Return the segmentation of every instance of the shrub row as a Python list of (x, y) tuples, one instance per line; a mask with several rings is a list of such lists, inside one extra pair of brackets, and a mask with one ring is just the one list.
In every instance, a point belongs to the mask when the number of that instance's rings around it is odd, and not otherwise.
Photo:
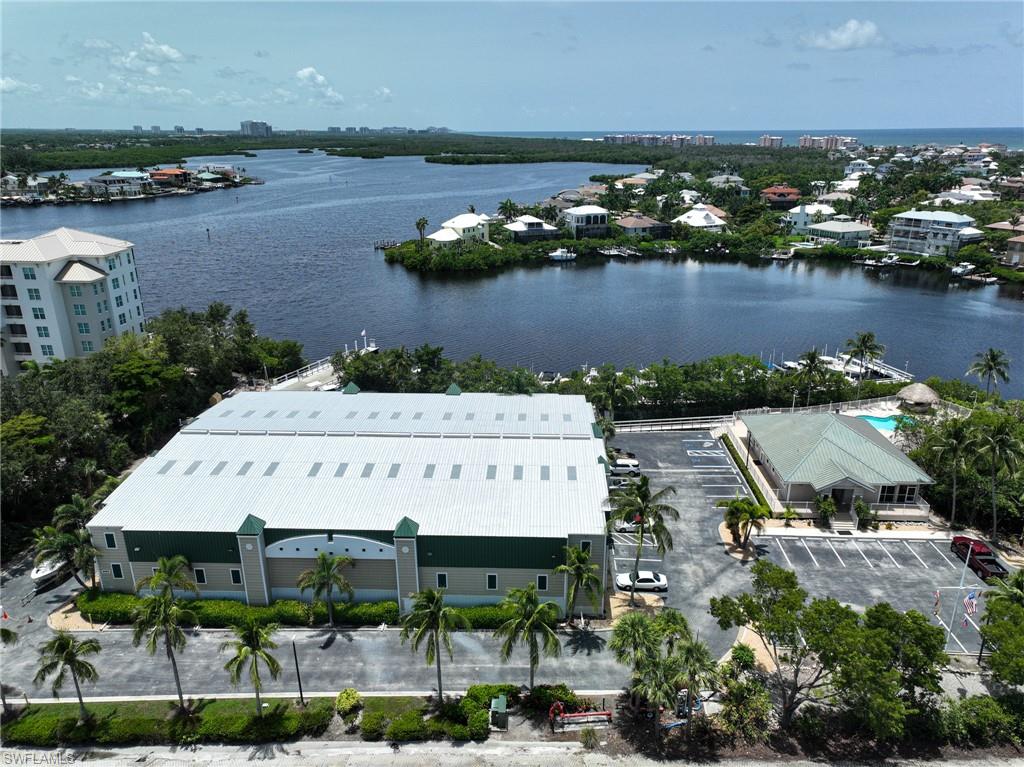
[(754, 480), (749, 470), (739, 455), (729, 436), (723, 435), (722, 440), (730, 454), (734, 463), (739, 469), (752, 493), (753, 493), (758, 504), (762, 506), (769, 507), (768, 503), (756, 482)]
[(410, 707), (395, 705), (373, 706), (373, 710), (364, 711), (360, 724), (361, 736), (364, 740), (375, 741), (384, 739), (390, 742), (403, 742), (448, 739), (455, 741), (480, 741), (488, 739), (490, 728), (490, 704), (492, 699), (504, 693), (510, 705), (519, 702), (519, 690), (515, 685), (488, 684), (471, 686), (461, 699), (443, 701), (434, 716), (425, 717), (426, 705)]
[[(327, 623), (327, 608), (321, 604), (312, 607), (307, 603), (291, 600), (279, 600), (268, 606), (250, 606), (236, 600), (196, 599), (188, 606), (196, 615), (198, 625), (209, 628), (222, 628), (254, 619), (262, 624), (277, 623), (287, 626), (303, 626)], [(127, 624), (132, 622), (132, 614), (143, 598), (131, 594), (95, 593), (86, 591), (77, 598), (76, 603), (80, 612), (95, 623)], [(336, 604), (334, 613), (336, 625), (373, 626), (383, 623), (392, 624), (398, 623), (399, 611), (396, 601)]]
[[(308, 603), (292, 600), (279, 600), (268, 606), (251, 606), (235, 600), (197, 599), (188, 606), (196, 615), (198, 625), (210, 628), (222, 628), (254, 618), (261, 623), (279, 623), (286, 626), (320, 625), (327, 622), (327, 611), (323, 603), (312, 606)], [(82, 614), (97, 624), (128, 624), (132, 622), (132, 614), (143, 598), (131, 594), (111, 593), (97, 593), (86, 591), (77, 597), (77, 607)], [(340, 603), (335, 606), (335, 622), (340, 625), (361, 626), (394, 625), (399, 622), (399, 608), (395, 601)], [(495, 605), (482, 605), (456, 608), (469, 622), (472, 629), (493, 630), (512, 617), (512, 611)]]
[(320, 735), (325, 731), (333, 715), (333, 707), (329, 699), (311, 699), (305, 709), (299, 708), (292, 700), (274, 699), (265, 700), (269, 705), (262, 717), (256, 716), (253, 699), (208, 701), (191, 717), (171, 717), (171, 704), (163, 701), (88, 704), (91, 721), (78, 726), (78, 703), (35, 705), (24, 709), (16, 719), (4, 724), (3, 744), (51, 748), (56, 746), (90, 743), (110, 745), (148, 744), (186, 744), (204, 742), (252, 743), (287, 740), (307, 735)]

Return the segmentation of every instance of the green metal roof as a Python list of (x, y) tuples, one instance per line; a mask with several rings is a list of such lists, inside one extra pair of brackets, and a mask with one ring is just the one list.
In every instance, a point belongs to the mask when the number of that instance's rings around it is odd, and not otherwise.
[(809, 414), (748, 415), (742, 418), (754, 440), (761, 446), (765, 456), (784, 482), (810, 485), (819, 491), (845, 479), (867, 486), (903, 484), (931, 484), (933, 480), (888, 439), (863, 420), (832, 413)]
[(418, 523), (406, 516), (402, 518), (396, 527), (394, 533), (394, 538), (412, 538), (416, 537), (419, 527)]
[(255, 536), (260, 534), (263, 530), (265, 525), (265, 521), (255, 515), (249, 514), (245, 519), (237, 531), (237, 535), (244, 535)]
[(595, 422), (591, 424), (593, 434), (595, 438), (603, 439), (604, 435), (603, 431), (598, 423)]
[(448, 388), (445, 393), (447, 395), (451, 395), (456, 396), (461, 394), (462, 390), (453, 382)]
[(357, 394), (360, 392), (360, 388), (353, 382), (350, 381), (342, 390), (342, 394)]

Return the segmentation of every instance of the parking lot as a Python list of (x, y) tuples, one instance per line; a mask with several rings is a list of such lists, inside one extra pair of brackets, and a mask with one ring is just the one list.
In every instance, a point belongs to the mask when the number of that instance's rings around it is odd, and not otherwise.
[[(637, 455), (642, 473), (649, 476), (653, 491), (671, 485), (677, 490), (670, 502), (680, 513), (680, 520), (666, 522), (675, 546), (662, 559), (647, 536), (641, 555), (640, 568), (664, 573), (670, 582), (665, 604), (683, 611), (693, 626), (717, 643), (725, 641), (707, 611), (709, 597), (741, 592), (750, 586), (748, 566), (726, 555), (717, 530), (723, 513), (716, 503), (736, 497), (751, 497), (742, 477), (722, 443), (705, 431), (617, 435), (612, 444)], [(795, 572), (810, 596), (832, 597), (859, 610), (884, 600), (899, 610), (917, 609), (936, 625), (947, 627), (954, 604), (958, 607), (948, 648), (950, 652), (977, 652), (979, 648), (978, 616), (984, 611), (983, 582), (968, 569), (964, 585), (977, 590), (978, 610), (964, 622), (963, 598), (970, 590), (956, 591), (949, 588), (958, 586), (964, 565), (944, 541), (899, 540), (869, 537), (820, 537), (794, 535), (757, 537), (759, 555)], [(629, 573), (636, 551), (636, 533), (612, 533), (614, 574)], [(935, 591), (940, 590), (939, 614), (935, 616)]]

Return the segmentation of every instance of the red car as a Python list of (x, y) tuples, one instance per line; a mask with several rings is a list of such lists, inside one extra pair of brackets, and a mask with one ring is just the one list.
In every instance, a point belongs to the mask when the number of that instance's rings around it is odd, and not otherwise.
[(1008, 571), (998, 560), (993, 552), (984, 542), (965, 536), (956, 536), (951, 541), (950, 550), (956, 554), (962, 560), (967, 560), (970, 552), (968, 567), (984, 581), (994, 577), (1004, 578), (1008, 576)]

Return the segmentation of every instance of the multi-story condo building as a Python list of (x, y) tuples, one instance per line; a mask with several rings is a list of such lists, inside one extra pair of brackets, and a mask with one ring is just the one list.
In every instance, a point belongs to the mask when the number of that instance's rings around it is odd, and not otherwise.
[(975, 220), (969, 216), (945, 211), (923, 211), (911, 210), (893, 216), (890, 220), (888, 234), (888, 248), (893, 251), (933, 256), (951, 256), (957, 252), (962, 245), (982, 239), (983, 233), (974, 226)]
[(133, 132), (137, 134), (141, 134), (145, 131), (143, 131), (143, 126), (141, 125), (133, 125)]
[(821, 149), (825, 150), (850, 149), (859, 145), (859, 140), (855, 137), (831, 135), (827, 136), (816, 136), (804, 135), (799, 138), (798, 143), (799, 148), (804, 149)]
[(159, 125), (151, 125), (150, 131), (153, 133), (160, 133), (161, 129)]
[(144, 331), (145, 322), (142, 295), (132, 243), (68, 228), (60, 228), (27, 240), (0, 240), (0, 339), (3, 376), (17, 374), (22, 362), (31, 360), (43, 364), (58, 359), (87, 356), (101, 348), (108, 338)]
[(772, 148), (781, 148), (783, 145), (783, 137), (779, 136), (773, 136), (765, 134), (760, 136), (758, 142), (758, 146)]
[(174, 128), (174, 133), (177, 134), (184, 134), (185, 130), (184, 126), (180, 125), (175, 125)]
[(272, 126), (264, 121), (257, 121), (248, 120), (240, 122), (240, 129), (243, 136), (268, 138), (272, 136)]

